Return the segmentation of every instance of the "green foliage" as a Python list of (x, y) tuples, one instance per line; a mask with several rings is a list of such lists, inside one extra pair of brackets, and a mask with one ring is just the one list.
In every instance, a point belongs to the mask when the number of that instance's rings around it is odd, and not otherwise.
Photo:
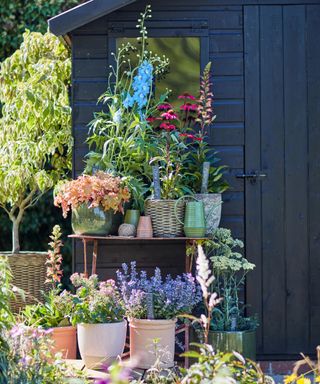
[(7, 259), (0, 257), (0, 318), (0, 383), (5, 383), (5, 373), (8, 369), (9, 361), (8, 359), (9, 349), (7, 338), (5, 337), (4, 333), (13, 323), (13, 316), (10, 310), (9, 305), (9, 301), (12, 297), (12, 287), (10, 283), (11, 279), (11, 273), (9, 269)]
[(55, 327), (70, 326), (70, 318), (74, 308), (73, 298), (71, 294), (64, 290), (61, 294), (59, 290), (51, 290), (48, 295), (45, 295), (44, 303), (41, 303), (33, 305), (28, 305), (23, 311), (21, 316), (24, 323), (29, 326), (40, 326), (46, 329)]
[[(146, 116), (150, 116), (157, 106), (153, 98), (152, 83), (152, 76), (159, 78), (165, 74), (169, 63), (166, 58), (158, 56), (147, 49), (147, 33), (145, 25), (146, 20), (151, 17), (149, 5), (142, 14), (137, 26), (141, 35), (137, 40), (137, 48), (130, 43), (122, 44), (114, 56), (114, 65), (110, 67), (109, 81), (107, 91), (98, 99), (104, 109), (96, 114), (90, 125), (90, 135), (87, 141), (92, 151), (87, 155), (87, 163), (86, 172), (92, 172), (97, 169), (110, 170), (122, 176), (130, 177), (129, 186), (134, 197), (137, 198), (137, 190), (142, 193), (146, 193), (145, 183), (150, 184), (152, 177), (152, 169), (150, 163), (151, 158), (156, 154), (156, 143), (151, 142), (152, 129), (146, 120)], [(141, 84), (145, 93), (139, 103), (137, 100), (138, 88)], [(144, 194), (133, 205), (141, 207)], [(130, 58), (134, 52), (138, 59), (133, 65)], [(159, 98), (159, 104), (165, 100), (166, 95)], [(138, 181), (133, 181), (134, 177)]]
[(202, 184), (202, 168), (204, 162), (210, 162), (208, 185), (207, 193), (222, 193), (230, 187), (223, 177), (227, 166), (223, 165), (216, 165), (221, 160), (217, 157), (217, 153), (209, 147), (206, 141), (198, 142), (189, 147), (188, 157), (185, 160), (183, 172), (186, 176), (186, 185), (196, 193), (200, 193)]
[(212, 291), (217, 293), (223, 300), (214, 308), (211, 323), (211, 329), (221, 331), (239, 331), (255, 329), (257, 326), (257, 319), (254, 317), (244, 317), (245, 306), (239, 297), (239, 292), (244, 284), (247, 273), (254, 269), (255, 265), (249, 262), (237, 251), (243, 248), (243, 242), (232, 237), (230, 229), (218, 228), (214, 232), (209, 240), (204, 243), (205, 247), (205, 251), (212, 264), (213, 273), (215, 278), (210, 287)]
[(0, 23), (1, 27), (0, 38), (0, 61), (12, 54), (19, 46), (22, 41), (22, 35), (25, 29), (45, 33), (48, 27), (47, 23), (47, 19), (83, 2), (83, 0), (27, 0), (17, 0), (13, 1), (9, 0), (2, 0), (0, 3)]
[(13, 251), (19, 251), (20, 247), (18, 235), (19, 227), (25, 210), (34, 205), (45, 192), (52, 188), (57, 181), (65, 177), (71, 168), (71, 151), (72, 147), (71, 124), (71, 109), (69, 105), (68, 87), (70, 82), (71, 65), (69, 53), (59, 39), (49, 33), (43, 34), (26, 31), (24, 35), (24, 40), (19, 50), (1, 64), (0, 77), (1, 81), (0, 100), (3, 104), (2, 111), (3, 115), (0, 121), (0, 179), (1, 183), (0, 194), (0, 205), (7, 213), (13, 224)]
[(194, 345), (200, 349), (200, 352), (194, 351), (187, 352), (183, 355), (198, 359), (198, 362), (191, 365), (189, 369), (183, 371), (185, 375), (182, 382), (186, 384), (199, 384), (210, 383), (215, 384), (226, 383), (251, 384), (263, 383), (265, 382), (263, 373), (257, 365), (249, 360), (245, 360), (238, 352), (228, 353), (215, 353), (210, 345)]

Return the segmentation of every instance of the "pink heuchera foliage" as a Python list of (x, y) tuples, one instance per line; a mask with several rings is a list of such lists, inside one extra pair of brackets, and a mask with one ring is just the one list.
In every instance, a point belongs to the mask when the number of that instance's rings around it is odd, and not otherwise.
[(73, 209), (84, 203), (88, 204), (89, 208), (92, 208), (100, 206), (106, 211), (112, 209), (115, 213), (119, 211), (123, 213), (123, 203), (129, 201), (130, 197), (130, 193), (127, 187), (123, 186), (122, 179), (111, 174), (100, 171), (93, 175), (85, 175), (79, 176), (76, 180), (72, 180), (62, 185), (54, 201), (55, 205), (62, 208), (63, 212), (63, 217), (67, 217), (68, 212)]

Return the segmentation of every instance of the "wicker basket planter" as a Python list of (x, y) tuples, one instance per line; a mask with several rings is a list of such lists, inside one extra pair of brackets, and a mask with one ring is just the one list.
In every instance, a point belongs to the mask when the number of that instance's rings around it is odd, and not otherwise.
[(145, 202), (145, 215), (151, 216), (153, 229), (154, 237), (176, 237), (183, 236), (183, 225), (185, 209), (185, 202), (181, 200), (182, 201), (172, 200), (158, 200), (150, 199)]
[(25, 291), (25, 301), (18, 294), (15, 300), (11, 304), (11, 308), (14, 313), (18, 313), (25, 305), (35, 303), (36, 300), (41, 301), (43, 300), (43, 296), (41, 292), (47, 291), (48, 287), (45, 286), (46, 274), (46, 267), (45, 263), (47, 258), (47, 252), (22, 252), (18, 254), (4, 253), (0, 253), (0, 256), (7, 257), (13, 276), (12, 284)]

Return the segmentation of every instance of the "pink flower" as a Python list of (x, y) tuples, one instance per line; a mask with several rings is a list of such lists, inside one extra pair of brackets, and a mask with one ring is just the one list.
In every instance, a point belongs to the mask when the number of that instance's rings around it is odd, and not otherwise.
[(173, 108), (171, 104), (169, 103), (165, 103), (161, 104), (156, 108), (161, 111), (162, 110), (166, 111), (171, 109)]
[(157, 120), (155, 117), (149, 117), (146, 119), (148, 122), (152, 122), (151, 123)]
[(161, 117), (165, 119), (166, 120), (172, 120), (177, 119), (177, 116), (173, 110), (172, 109), (170, 110), (169, 111), (162, 114), (161, 113)]
[(167, 122), (164, 122), (160, 124), (160, 128), (163, 129), (168, 130), (166, 131), (171, 131), (176, 129), (176, 126)]
[(187, 111), (197, 111), (198, 107), (198, 105), (196, 104), (186, 103), (180, 106), (181, 111), (182, 110)]
[(178, 96), (178, 99), (185, 99), (196, 100), (196, 98), (192, 95), (186, 92), (184, 93), (183, 94)]

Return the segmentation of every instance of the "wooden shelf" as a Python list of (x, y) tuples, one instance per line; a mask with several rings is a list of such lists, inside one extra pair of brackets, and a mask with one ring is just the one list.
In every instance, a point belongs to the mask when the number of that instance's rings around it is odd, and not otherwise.
[(67, 237), (71, 238), (90, 241), (99, 240), (115, 241), (119, 240), (136, 241), (181, 241), (179, 242), (188, 241), (198, 241), (205, 240), (208, 238), (200, 238), (178, 237), (163, 237), (141, 238), (136, 237), (114, 236), (102, 236), (80, 235), (72, 234)]
[[(161, 243), (170, 242), (178, 242), (185, 243), (186, 247), (187, 245), (196, 243), (199, 241), (205, 240), (208, 238), (200, 238), (178, 237), (171, 237), (173, 238), (166, 237), (156, 238), (158, 237), (146, 238), (129, 237), (117, 236), (100, 236), (80, 235), (72, 234), (67, 237), (78, 240), (82, 240), (84, 249), (84, 274), (88, 276), (87, 253), (87, 244), (93, 243), (92, 260), (92, 274), (96, 274), (96, 269), (98, 254), (98, 242), (100, 241), (113, 242), (122, 241), (137, 242), (135, 243), (141, 242), (145, 243), (150, 242), (163, 242)], [(186, 254), (186, 258), (185, 262), (186, 272), (190, 272), (192, 267), (192, 258)]]

